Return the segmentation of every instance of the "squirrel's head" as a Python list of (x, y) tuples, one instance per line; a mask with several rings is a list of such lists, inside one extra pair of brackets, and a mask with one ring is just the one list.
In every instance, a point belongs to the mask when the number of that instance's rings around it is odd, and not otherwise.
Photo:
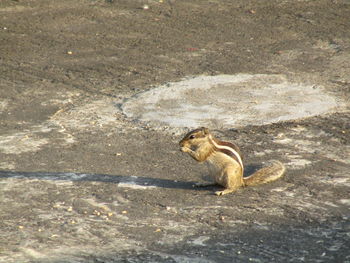
[(186, 151), (186, 149), (190, 149), (194, 150), (198, 148), (202, 144), (208, 141), (208, 140), (210, 133), (208, 129), (209, 128), (202, 127), (191, 131), (184, 136), (184, 137), (179, 143), (180, 146), (182, 151)]

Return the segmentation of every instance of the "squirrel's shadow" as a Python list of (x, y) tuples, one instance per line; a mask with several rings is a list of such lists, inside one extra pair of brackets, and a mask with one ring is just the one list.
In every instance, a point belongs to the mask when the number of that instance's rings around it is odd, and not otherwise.
[[(150, 187), (150, 186), (162, 188), (179, 189), (193, 189), (200, 190), (203, 188), (194, 188), (193, 185), (197, 182), (189, 181), (181, 181), (166, 179), (146, 177), (132, 176), (116, 175), (100, 174), (84, 173), (62, 172), (30, 172), (12, 171), (0, 170), (0, 178), (37, 179), (43, 180), (62, 181), (75, 181), (73, 182), (86, 181), (99, 182), (120, 184), (124, 186), (128, 185), (138, 187)], [(260, 167), (256, 165), (248, 165), (245, 169), (245, 176), (248, 176)]]

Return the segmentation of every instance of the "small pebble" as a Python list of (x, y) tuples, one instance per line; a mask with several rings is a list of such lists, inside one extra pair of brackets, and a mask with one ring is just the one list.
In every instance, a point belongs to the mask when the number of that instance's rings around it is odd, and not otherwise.
[(101, 214), (99, 211), (95, 210), (94, 209), (94, 214), (98, 216), (102, 215)]

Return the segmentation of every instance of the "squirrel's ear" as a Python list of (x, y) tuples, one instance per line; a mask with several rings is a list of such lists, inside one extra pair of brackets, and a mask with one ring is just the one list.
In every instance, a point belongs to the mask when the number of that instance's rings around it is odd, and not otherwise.
[(205, 135), (206, 133), (206, 135), (209, 134), (209, 129), (205, 127), (202, 127), (202, 129)]

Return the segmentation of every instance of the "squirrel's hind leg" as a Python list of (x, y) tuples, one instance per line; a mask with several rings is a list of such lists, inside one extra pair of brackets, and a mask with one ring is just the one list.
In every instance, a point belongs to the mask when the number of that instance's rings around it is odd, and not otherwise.
[(242, 175), (240, 168), (241, 167), (233, 166), (229, 166), (226, 170), (224, 176), (218, 176), (216, 180), (220, 182), (220, 185), (224, 186), (225, 189), (221, 191), (216, 191), (215, 194), (219, 196), (234, 192), (238, 189), (244, 185)]

